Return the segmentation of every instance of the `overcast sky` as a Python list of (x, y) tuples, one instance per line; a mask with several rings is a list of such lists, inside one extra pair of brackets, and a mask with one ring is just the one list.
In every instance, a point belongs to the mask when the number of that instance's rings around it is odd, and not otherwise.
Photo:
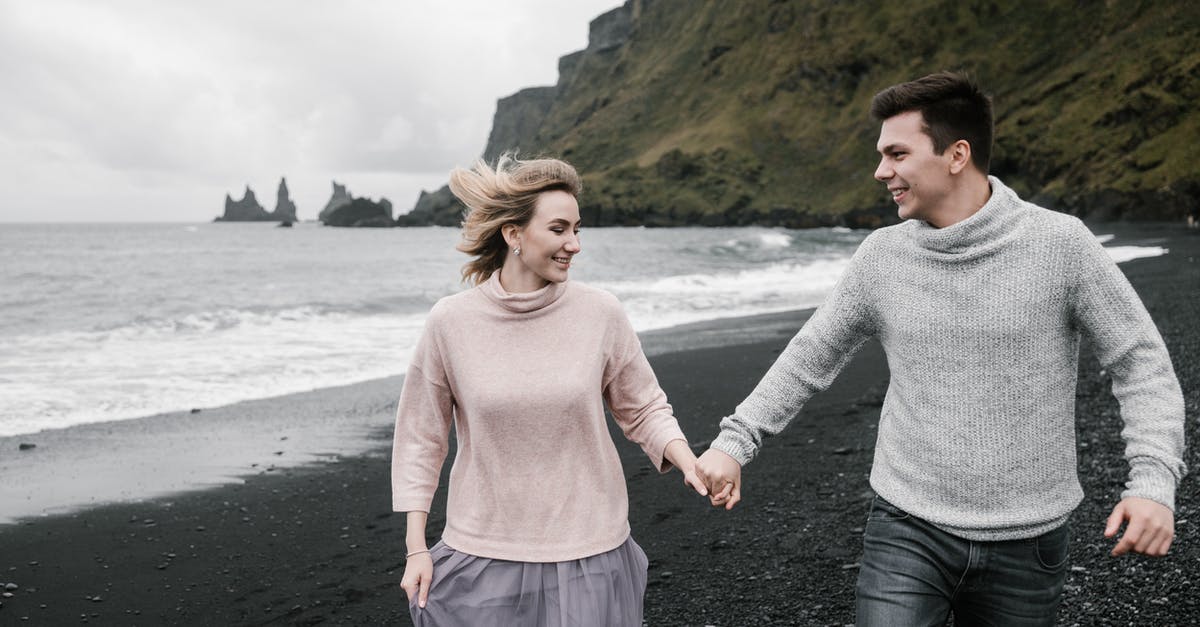
[(273, 210), (279, 178), (285, 175), (302, 219), (312, 219), (329, 198), (332, 179), (346, 184), (354, 196), (387, 197), (400, 212), (410, 210), (420, 190), (436, 190), (454, 165), (467, 165), (484, 151), (496, 100), (525, 87), (555, 83), (558, 57), (586, 46), (589, 20), (621, 4), (620, 0), (354, 0), (343, 2), (308, 0), (203, 1), (177, 0), (0, 0), (0, 217), (0, 221), (208, 221), (222, 212), (226, 192), (239, 199), (248, 183), (266, 209)]

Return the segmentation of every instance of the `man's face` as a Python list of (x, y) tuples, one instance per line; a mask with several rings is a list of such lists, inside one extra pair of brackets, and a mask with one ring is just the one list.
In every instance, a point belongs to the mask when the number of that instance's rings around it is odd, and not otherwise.
[(873, 177), (885, 184), (898, 206), (898, 214), (903, 219), (918, 219), (937, 225), (937, 216), (941, 213), (952, 186), (950, 149), (940, 156), (934, 152), (932, 138), (924, 132), (925, 121), (920, 111), (911, 111), (896, 115), (883, 121), (877, 146), (881, 159)]

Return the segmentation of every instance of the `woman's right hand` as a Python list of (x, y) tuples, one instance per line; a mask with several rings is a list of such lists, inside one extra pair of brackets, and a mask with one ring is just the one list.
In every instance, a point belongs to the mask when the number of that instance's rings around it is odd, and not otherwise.
[(416, 596), (418, 607), (424, 609), (433, 577), (433, 562), (430, 552), (426, 551), (408, 557), (406, 563), (400, 586), (405, 592), (410, 603)]

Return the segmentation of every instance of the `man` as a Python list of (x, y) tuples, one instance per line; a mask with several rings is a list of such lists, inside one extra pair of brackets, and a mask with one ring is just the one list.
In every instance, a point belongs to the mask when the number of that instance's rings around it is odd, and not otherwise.
[(746, 399), (721, 424), (721, 432), (698, 462), (697, 472), (708, 485), (715, 505), (733, 506), (740, 498), (740, 470), (759, 450), (764, 437), (781, 431), (814, 393), (825, 389), (868, 337), (881, 339), (892, 375), (881, 414), (870, 484), (877, 494), (864, 531), (864, 550), (856, 591), (857, 625), (941, 625), (952, 611), (958, 624), (1053, 624), (1067, 570), (1069, 515), (1082, 499), (1075, 459), (1074, 408), (1080, 334), (1089, 336), (1121, 406), (1130, 472), (1127, 488), (1107, 521), (1106, 537), (1126, 527), (1112, 554), (1165, 555), (1173, 539), (1175, 485), (1183, 475), (1183, 398), (1163, 341), (1135, 291), (1080, 220), (1026, 203), (998, 179), (987, 175), (993, 124), (990, 98), (963, 75), (939, 73), (886, 89), (875, 96), (871, 114), (881, 122), (875, 178), (886, 185), (906, 222), (875, 231), (863, 242), (839, 283)]

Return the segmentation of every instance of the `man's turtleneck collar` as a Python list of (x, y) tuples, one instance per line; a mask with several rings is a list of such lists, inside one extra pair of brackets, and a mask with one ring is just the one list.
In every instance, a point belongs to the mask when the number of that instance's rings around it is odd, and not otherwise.
[(976, 213), (964, 220), (940, 229), (920, 220), (912, 220), (910, 230), (913, 240), (922, 247), (936, 252), (956, 254), (989, 248), (1000, 243), (1016, 228), (1023, 206), (1019, 197), (996, 177), (988, 176), (992, 194), (989, 199)]
[(500, 270), (496, 270), (487, 281), (480, 285), (481, 291), (491, 300), (506, 310), (516, 313), (524, 313), (536, 311), (549, 306), (560, 298), (567, 288), (567, 281), (559, 283), (551, 282), (539, 289), (531, 292), (517, 293), (508, 293), (500, 283)]

